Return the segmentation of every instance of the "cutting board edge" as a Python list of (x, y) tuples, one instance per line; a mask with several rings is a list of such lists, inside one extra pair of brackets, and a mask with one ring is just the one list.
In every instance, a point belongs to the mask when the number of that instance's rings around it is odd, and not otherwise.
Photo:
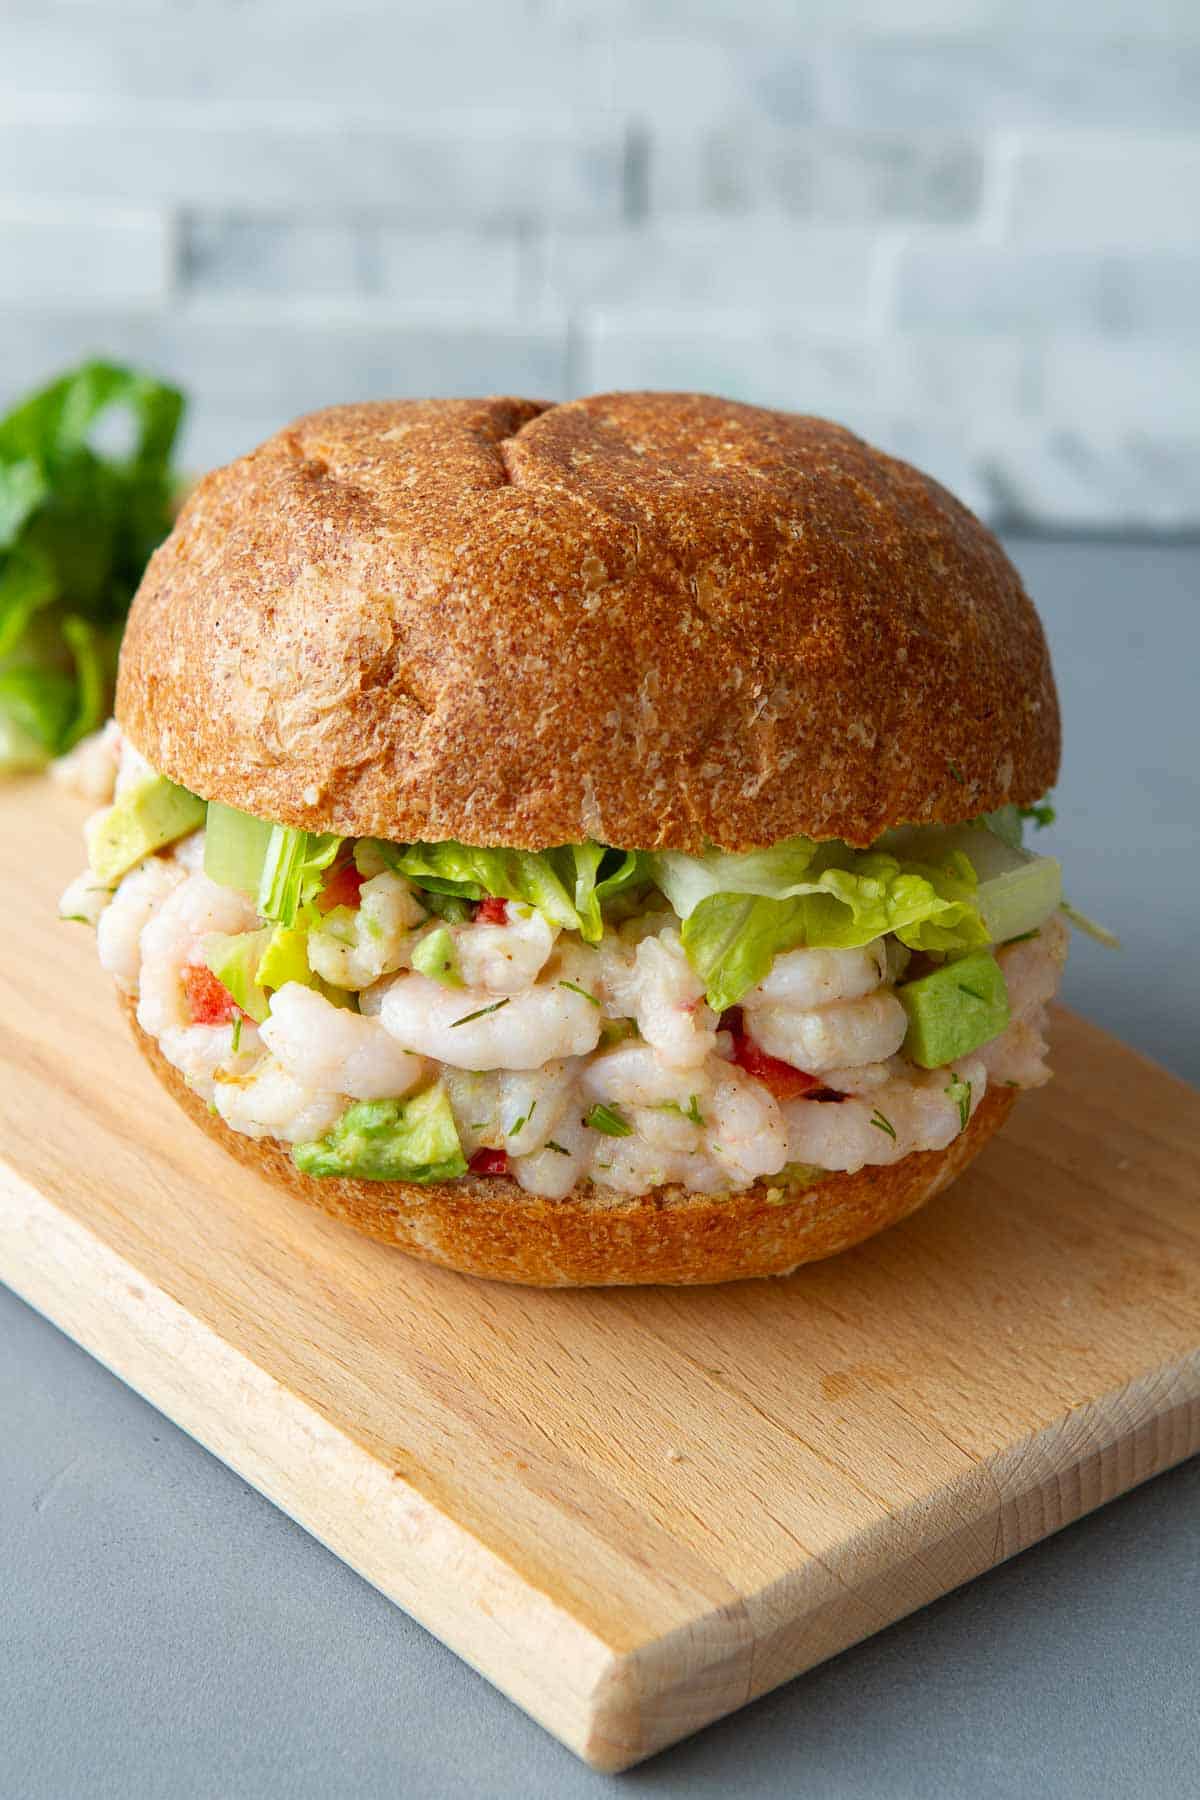
[[(616, 1665), (584, 1759), (594, 1766), (617, 1771), (660, 1751), (953, 1592), (1152, 1478), (1200, 1453), (1200, 1352), (1199, 1348), (1176, 1361), (1149, 1370), (1095, 1400), (1067, 1412), (1027, 1438), (975, 1463), (965, 1476), (845, 1545), (844, 1561), (885, 1530), (906, 1525), (915, 1532), (908, 1556), (804, 1615), (794, 1614), (772, 1634), (753, 1637), (750, 1676), (741, 1696), (699, 1718), (685, 1681), (656, 1685), (644, 1677), (661, 1665), (668, 1640), (642, 1647)], [(752, 1612), (776, 1611), (802, 1577), (792, 1574), (745, 1601)], [(1050, 1448), (1079, 1433), (1090, 1436), (1084, 1456), (1056, 1466)], [(950, 1530), (920, 1534), (920, 1520), (951, 1511), (959, 1520)], [(992, 1485), (996, 1503), (991, 1511), (973, 1511), (979, 1481)], [(1115, 1430), (1091, 1436), (1086, 1428), (1093, 1419), (1120, 1421)], [(847, 1597), (863, 1615), (860, 1629), (847, 1623)], [(1154, 1406), (1152, 1396), (1165, 1390), (1175, 1394), (1165, 1410)], [(990, 1526), (993, 1537), (991, 1552), (981, 1555), (975, 1550)], [(635, 1755), (613, 1760), (633, 1736), (640, 1744)], [(1015, 1473), (1025, 1466), (1035, 1475), (1029, 1482)], [(937, 1572), (954, 1569), (949, 1580)]]
[[(27, 1183), (0, 1157), (0, 1280), (42, 1315), (470, 1665), (586, 1762), (597, 1715), (596, 1695), (612, 1691), (628, 1660), (397, 1473), (147, 1279), (140, 1269)], [(296, 1468), (263, 1454), (255, 1426), (265, 1410), (287, 1421)], [(321, 1481), (312, 1479), (312, 1464), (336, 1462), (338, 1505), (325, 1525), (320, 1519)], [(347, 1491), (358, 1501), (354, 1515), (374, 1528), (357, 1534), (340, 1529)], [(170, 1379), (181, 1346), (187, 1348), (186, 1381)], [(547, 1683), (546, 1663), (556, 1671), (557, 1686)], [(461, 1592), (473, 1597), (466, 1607), (455, 1604)]]
[[(788, 1608), (805, 1578), (794, 1573), (742, 1602), (748, 1630), (732, 1651), (727, 1607), (621, 1653), (611, 1647), (452, 1518), (147, 1279), (139, 1269), (0, 1161), (0, 1278), (122, 1379), (475, 1668), (590, 1766), (613, 1773), (627, 1768), (925, 1606), (1200, 1449), (1200, 1351), (1151, 1369), (972, 1466), (962, 1478), (846, 1545), (838, 1563), (852, 1561), (881, 1530), (908, 1529), (909, 1554), (807, 1612)], [(337, 1493), (353, 1492), (374, 1530), (346, 1533), (342, 1506), (323, 1523), (313, 1459), (337, 1462)], [(295, 1467), (263, 1455), (255, 1421), (264, 1407), (288, 1424)], [(750, 1621), (781, 1610), (788, 1616), (773, 1632), (762, 1634)], [(185, 1382), (169, 1378), (181, 1345), (188, 1346)], [(466, 1588), (488, 1604), (454, 1605)], [(994, 1491), (995, 1508), (980, 1504), (979, 1483)], [(467, 1579), (446, 1581), (449, 1566)], [(229, 1408), (231, 1384), (242, 1404)], [(203, 1392), (195, 1378), (208, 1366)]]

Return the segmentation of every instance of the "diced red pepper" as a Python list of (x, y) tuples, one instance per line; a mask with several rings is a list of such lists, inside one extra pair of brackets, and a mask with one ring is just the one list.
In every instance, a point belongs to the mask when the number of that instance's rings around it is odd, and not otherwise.
[(340, 906), (356, 909), (360, 906), (360, 892), (364, 878), (352, 860), (338, 866), (327, 876), (323, 889), (316, 899), (316, 906), (323, 915)]
[(185, 991), (193, 1023), (208, 1025), (230, 1023), (242, 1012), (228, 990), (205, 964), (189, 964), (184, 971)]
[(472, 1174), (493, 1176), (508, 1174), (509, 1159), (506, 1150), (481, 1147), (469, 1159), (469, 1169)]
[(822, 1082), (818, 1077), (791, 1065), (766, 1053), (742, 1029), (733, 1032), (733, 1060), (743, 1070), (766, 1087), (776, 1100), (784, 1101), (825, 1092)]
[(507, 901), (502, 898), (488, 896), (478, 903), (475, 918), (475, 922), (504, 925), (507, 920)]

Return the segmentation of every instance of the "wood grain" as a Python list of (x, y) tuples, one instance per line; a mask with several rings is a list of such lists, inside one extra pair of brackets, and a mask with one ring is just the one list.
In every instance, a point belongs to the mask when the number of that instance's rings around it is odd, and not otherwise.
[(77, 866), (80, 809), (32, 783), (0, 795), (0, 831), (11, 852), (0, 872), (6, 932), (0, 955), (0, 1275), (599, 1768), (622, 1768), (865, 1636), (1200, 1448), (1200, 1096), (1070, 1014), (1057, 1019), (1056, 1083), (1026, 1100), (968, 1176), (922, 1214), (843, 1257), (782, 1280), (694, 1290), (539, 1291), (480, 1283), (408, 1261), (275, 1192), (192, 1128), (153, 1081), (128, 1039), (88, 931), (56, 922), (53, 896)]

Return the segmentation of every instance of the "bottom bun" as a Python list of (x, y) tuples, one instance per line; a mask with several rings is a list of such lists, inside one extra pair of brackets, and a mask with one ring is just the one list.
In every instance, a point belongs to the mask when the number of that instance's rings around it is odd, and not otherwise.
[(195, 1093), (135, 1021), (133, 1001), (124, 1001), (138, 1046), (161, 1082), (195, 1122), (246, 1167), (359, 1231), (421, 1259), (483, 1277), (547, 1287), (649, 1284), (705, 1284), (788, 1273), (803, 1263), (830, 1257), (898, 1222), (948, 1186), (968, 1165), (1006, 1118), (1016, 1097), (1013, 1088), (989, 1089), (964, 1132), (945, 1150), (913, 1153), (892, 1166), (867, 1166), (854, 1174), (831, 1174), (810, 1187), (791, 1191), (767, 1181), (728, 1197), (692, 1194), (674, 1186), (635, 1197), (609, 1196), (588, 1183), (560, 1201), (530, 1196), (509, 1177), (471, 1177), (429, 1186), (302, 1175), (284, 1145), (235, 1132)]

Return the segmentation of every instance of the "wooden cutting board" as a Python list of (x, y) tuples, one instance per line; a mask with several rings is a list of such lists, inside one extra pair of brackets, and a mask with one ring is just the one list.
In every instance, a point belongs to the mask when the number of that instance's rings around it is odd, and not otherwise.
[(879, 1629), (1200, 1448), (1200, 1095), (1071, 1015), (1057, 1019), (1056, 1082), (1026, 1101), (969, 1175), (922, 1214), (855, 1251), (782, 1280), (699, 1290), (543, 1292), (478, 1283), (405, 1260), (269, 1189), (185, 1122), (132, 1049), (88, 930), (55, 921), (54, 895), (79, 864), (79, 807), (37, 783), (0, 794), (0, 1019), (0, 1276), (599, 1768), (620, 1769)]

